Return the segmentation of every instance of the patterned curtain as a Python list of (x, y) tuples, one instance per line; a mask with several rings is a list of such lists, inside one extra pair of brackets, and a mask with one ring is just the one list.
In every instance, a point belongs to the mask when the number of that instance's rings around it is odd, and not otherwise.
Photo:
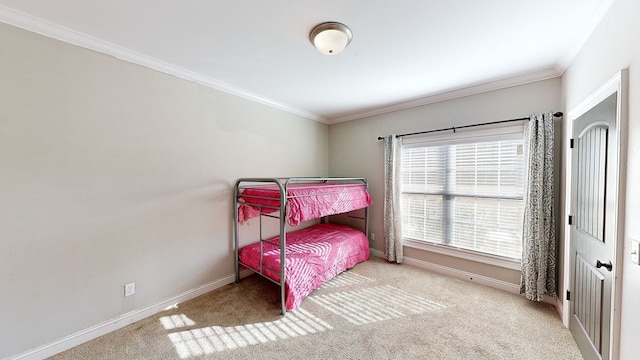
[(554, 176), (554, 116), (550, 113), (531, 115), (530, 120), (525, 128), (525, 153), (528, 159), (523, 230), (523, 246), (521, 284), (520, 293), (525, 294), (526, 298), (533, 301), (542, 301), (545, 295), (556, 297), (556, 234), (553, 208), (554, 198), (553, 190)]
[(384, 190), (385, 194), (384, 205), (384, 251), (386, 259), (391, 262), (401, 263), (403, 259), (402, 236), (401, 225), (402, 221), (400, 213), (400, 174), (401, 140), (394, 135), (389, 135), (384, 138), (384, 166), (385, 186)]

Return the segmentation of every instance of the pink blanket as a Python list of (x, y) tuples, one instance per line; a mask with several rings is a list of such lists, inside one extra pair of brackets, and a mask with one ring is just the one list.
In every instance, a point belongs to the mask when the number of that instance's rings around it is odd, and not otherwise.
[[(306, 228), (288, 233), (286, 240), (285, 288), (286, 300), (286, 308), (290, 310), (298, 307), (306, 296), (326, 282), (342, 272), (369, 258), (368, 240), (363, 232), (347, 226), (332, 224), (319, 224)], [(263, 269), (263, 274), (277, 282), (280, 282), (280, 256), (279, 247), (264, 242), (263, 247), (263, 266), (274, 270)], [(239, 254), (240, 261), (259, 272), (260, 266), (260, 246), (258, 242), (240, 249)], [(279, 236), (269, 240), (275, 243), (279, 243)]]
[[(353, 184), (320, 183), (322, 184), (292, 184), (287, 187), (287, 197), (286, 218), (289, 225), (296, 226), (305, 221), (364, 208), (373, 204), (365, 185)], [(259, 205), (276, 207), (280, 207), (280, 192), (278, 187), (271, 185), (246, 188), (242, 191), (241, 201), (250, 204), (241, 204), (238, 210), (239, 221), (242, 222), (260, 214), (260, 209)], [(263, 208), (264, 214), (278, 211), (270, 208)]]

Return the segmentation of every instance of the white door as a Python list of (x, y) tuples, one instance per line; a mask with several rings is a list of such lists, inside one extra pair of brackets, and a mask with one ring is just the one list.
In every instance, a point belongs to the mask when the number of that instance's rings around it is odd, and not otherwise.
[(611, 296), (614, 278), (615, 256), (617, 236), (617, 200), (618, 166), (617, 149), (618, 143), (616, 125), (617, 93), (614, 93), (574, 121), (573, 126), (574, 137), (572, 163), (572, 198), (571, 255), (571, 306), (570, 329), (585, 359), (609, 359), (611, 340), (612, 309)]

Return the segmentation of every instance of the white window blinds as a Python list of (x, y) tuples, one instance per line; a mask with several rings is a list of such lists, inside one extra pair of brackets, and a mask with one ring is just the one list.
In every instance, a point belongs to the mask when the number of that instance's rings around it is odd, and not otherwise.
[(402, 149), (402, 185), (401, 208), (403, 223), (403, 238), (423, 241), (515, 259), (521, 258), (522, 244), (522, 228), (524, 161), (522, 137), (498, 136), (499, 137), (467, 139), (458, 143), (450, 141), (443, 143), (415, 143)]

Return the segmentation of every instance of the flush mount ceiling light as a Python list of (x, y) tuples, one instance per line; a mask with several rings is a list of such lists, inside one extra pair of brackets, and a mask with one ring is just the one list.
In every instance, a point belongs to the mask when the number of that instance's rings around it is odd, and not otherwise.
[(334, 55), (342, 51), (350, 42), (352, 38), (352, 32), (346, 25), (336, 22), (325, 22), (314, 27), (310, 33), (309, 38), (312, 44), (322, 53), (328, 55)]

